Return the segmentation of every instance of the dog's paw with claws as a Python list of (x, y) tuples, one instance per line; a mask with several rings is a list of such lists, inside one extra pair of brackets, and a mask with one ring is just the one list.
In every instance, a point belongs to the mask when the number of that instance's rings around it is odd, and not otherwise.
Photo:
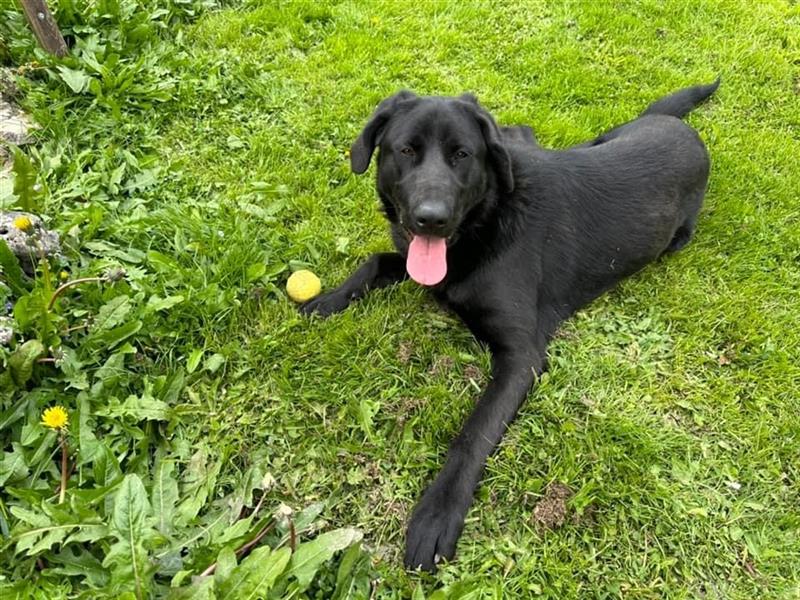
[(326, 317), (344, 310), (350, 304), (350, 299), (347, 295), (337, 290), (322, 294), (311, 300), (302, 304), (299, 308), (300, 312), (305, 315), (317, 314), (322, 317)]
[(459, 509), (446, 495), (430, 490), (423, 497), (415, 509), (409, 522), (406, 539), (406, 549), (404, 561), (406, 568), (413, 570), (420, 569), (431, 572), (435, 571), (440, 560), (451, 560), (455, 556), (456, 545), (464, 525), (464, 511)]

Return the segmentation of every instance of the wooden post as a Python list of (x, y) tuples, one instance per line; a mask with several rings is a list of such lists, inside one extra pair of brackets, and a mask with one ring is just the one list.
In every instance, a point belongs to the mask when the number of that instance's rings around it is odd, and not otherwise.
[(51, 13), (46, 4), (45, 0), (19, 0), (21, 4), (26, 17), (37, 39), (42, 47), (49, 52), (59, 57), (65, 56), (68, 52), (67, 46), (61, 33)]

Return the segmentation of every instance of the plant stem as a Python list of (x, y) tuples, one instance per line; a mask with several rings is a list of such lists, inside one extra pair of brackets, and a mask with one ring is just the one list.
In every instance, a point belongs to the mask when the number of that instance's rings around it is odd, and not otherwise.
[(275, 526), (275, 520), (262, 529), (251, 541), (245, 544), (237, 550), (236, 549), (235, 553), (239, 559), (242, 555), (246, 553), (261, 541), (266, 534)]
[(61, 437), (62, 454), (61, 469), (61, 483), (59, 497), (59, 504), (63, 503), (65, 499), (68, 475), (68, 447), (66, 437), (62, 430)]
[(85, 278), (81, 278), (69, 281), (63, 284), (58, 288), (56, 290), (50, 300), (47, 310), (51, 311), (57, 299), (66, 289), (83, 283), (96, 282), (100, 282), (104, 281), (104, 277), (87, 277)]

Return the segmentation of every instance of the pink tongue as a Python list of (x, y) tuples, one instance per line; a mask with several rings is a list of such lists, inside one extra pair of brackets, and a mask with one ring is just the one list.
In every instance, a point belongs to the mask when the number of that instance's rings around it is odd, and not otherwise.
[(407, 270), (411, 278), (422, 285), (431, 286), (440, 283), (447, 273), (446, 252), (446, 238), (414, 235), (409, 246), (406, 265)]

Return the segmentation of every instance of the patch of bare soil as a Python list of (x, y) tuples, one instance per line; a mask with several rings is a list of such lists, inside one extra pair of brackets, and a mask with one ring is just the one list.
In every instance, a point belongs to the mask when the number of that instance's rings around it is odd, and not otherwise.
[(401, 364), (405, 364), (409, 363), (414, 353), (414, 346), (412, 342), (408, 341), (404, 341), (400, 343), (397, 352), (397, 358)]
[(428, 371), (429, 375), (436, 376), (444, 375), (452, 370), (455, 364), (455, 362), (453, 358), (447, 355), (441, 355), (434, 359), (433, 363)]
[(543, 497), (536, 504), (533, 511), (533, 522), (537, 530), (541, 531), (557, 529), (565, 523), (568, 511), (567, 503), (573, 494), (569, 487), (559, 482), (553, 482), (545, 489)]

